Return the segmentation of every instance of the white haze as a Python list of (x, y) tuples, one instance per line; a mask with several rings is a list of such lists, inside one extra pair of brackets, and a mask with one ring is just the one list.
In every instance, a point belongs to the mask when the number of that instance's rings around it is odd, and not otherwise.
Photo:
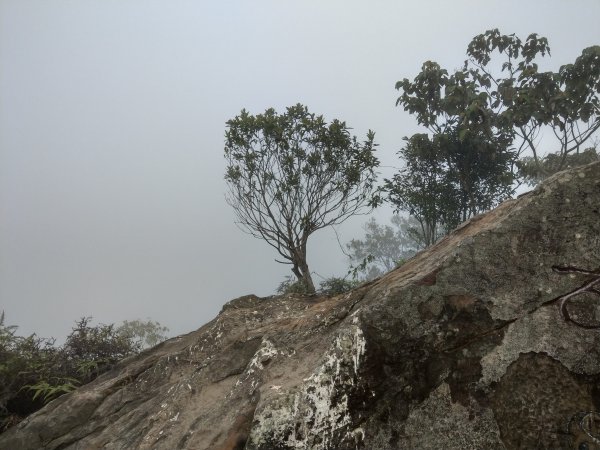
[[(583, 48), (600, 42), (599, 1), (417, 1), (256, 1), (0, 0), (0, 309), (6, 312), (6, 323), (19, 325), (19, 332), (64, 338), (77, 317), (92, 315), (97, 323), (149, 317), (170, 328), (172, 335), (192, 331), (213, 318), (225, 301), (244, 294), (271, 295), (289, 269), (274, 262), (275, 254), (268, 245), (241, 232), (234, 224), (234, 214), (225, 202), (223, 146), (225, 122), (244, 108), (256, 114), (271, 106), (280, 110), (299, 101), (328, 119), (343, 118), (361, 138), (369, 128), (374, 130), (385, 175), (401, 164), (395, 156), (403, 137), (419, 130), (413, 118), (396, 106), (395, 81), (416, 75), (425, 59), (435, 60), (448, 69), (460, 67), (470, 38), (490, 28), (524, 36), (534, 31), (549, 38), (552, 51), (549, 68), (573, 61)], [(308, 255), (310, 267), (321, 276), (344, 275), (348, 265), (331, 230), (313, 236)], [(342, 242), (360, 236), (363, 216), (338, 228)], [(387, 220), (390, 210), (376, 213), (381, 222)]]

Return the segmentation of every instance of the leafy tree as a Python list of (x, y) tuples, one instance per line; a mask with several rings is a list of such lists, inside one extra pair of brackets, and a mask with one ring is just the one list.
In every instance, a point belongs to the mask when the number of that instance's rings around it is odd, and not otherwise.
[(416, 134), (410, 138), (406, 138), (407, 143), (405, 147), (400, 150), (399, 155), (405, 162), (405, 168), (394, 175), (392, 179), (385, 179), (385, 189), (388, 194), (388, 200), (395, 206), (396, 212), (406, 211), (419, 222), (420, 235), (425, 246), (433, 245), (444, 233), (446, 222), (449, 222), (448, 215), (454, 213), (455, 198), (452, 191), (447, 188), (450, 184), (448, 172), (444, 168), (434, 143), (424, 134)]
[(507, 147), (507, 142), (503, 137), (499, 138), (475, 134), (469, 130), (460, 137), (460, 131), (450, 131), (434, 136), (434, 145), (441, 160), (442, 165), (447, 171), (449, 184), (445, 187), (454, 193), (453, 212), (448, 210), (446, 226), (453, 228), (470, 217), (492, 208), (512, 194), (514, 181), (513, 166), (515, 159), (515, 153)]
[(493, 207), (513, 193), (513, 153), (504, 146), (493, 139), (466, 133), (460, 139), (458, 131), (450, 129), (430, 137), (425, 134), (416, 134), (406, 140), (406, 146), (398, 153), (407, 165), (390, 179), (386, 179), (385, 188), (388, 193), (388, 199), (395, 207), (397, 211), (406, 211), (420, 223), (420, 233), (426, 246), (433, 244), (447, 230), (451, 230), (466, 219)]
[(427, 60), (422, 66), (420, 73), (412, 80), (406, 78), (396, 83), (396, 87), (401, 93), (396, 102), (396, 106), (402, 106), (404, 110), (414, 115), (418, 123), (426, 128), (434, 135), (441, 135), (449, 132), (456, 134), (461, 141), (466, 135), (493, 140), (503, 151), (510, 143), (512, 135), (499, 120), (491, 106), (489, 97), (481, 88), (479, 79), (473, 77), (472, 73), (466, 69), (455, 70), (451, 75), (437, 63)]
[(434, 62), (428, 61), (423, 64), (421, 72), (412, 80), (404, 79), (397, 83), (395, 88), (402, 92), (396, 103), (415, 116), (419, 124), (427, 128), (432, 135), (416, 134), (406, 139), (407, 144), (399, 153), (406, 163), (406, 167), (385, 183), (389, 201), (399, 210), (406, 210), (419, 221), (426, 245), (434, 243), (442, 230), (450, 230), (466, 219), (492, 207), (511, 195), (517, 154), (510, 147), (512, 140), (512, 130), (507, 129), (492, 107), (488, 94), (480, 88), (482, 80), (473, 76), (472, 72), (464, 68), (451, 74)]
[(364, 226), (365, 235), (363, 239), (352, 239), (346, 246), (351, 264), (354, 273), (362, 272), (366, 280), (374, 279), (393, 269), (407, 259), (411, 258), (417, 251), (425, 246), (424, 238), (418, 221), (413, 217), (406, 218), (395, 214), (391, 219), (392, 226), (378, 224), (374, 218), (370, 219)]
[[(600, 127), (600, 45), (584, 49), (574, 63), (562, 66), (558, 72), (540, 72), (538, 59), (551, 53), (546, 38), (531, 33), (524, 41), (514, 35), (503, 35), (496, 29), (476, 36), (468, 46), (467, 59), (463, 67), (450, 73), (431, 60), (423, 64), (421, 72), (412, 80), (402, 79), (395, 87), (402, 92), (396, 103), (415, 116), (418, 122), (429, 130), (432, 135), (416, 135), (406, 140), (407, 144), (400, 154), (406, 161), (406, 168), (385, 182), (389, 200), (399, 209), (407, 210), (420, 221), (427, 243), (434, 243), (439, 229), (449, 230), (469, 217), (491, 208), (512, 194), (515, 179), (533, 183), (569, 166), (581, 164), (594, 160), (598, 153), (581, 147), (592, 138)], [(539, 146), (546, 145), (553, 136), (550, 148), (554, 151), (544, 156)]]
[[(524, 41), (513, 34), (504, 36), (496, 28), (475, 37), (469, 45), (464, 69), (469, 75), (496, 118), (496, 122), (513, 133), (517, 144), (517, 154), (521, 155), (527, 150), (531, 151), (525, 175), (531, 180), (531, 169), (537, 170), (537, 178), (548, 176), (550, 172), (562, 170), (579, 158), (569, 156), (579, 154), (585, 144), (600, 127), (600, 46), (585, 48), (573, 64), (564, 65), (556, 72), (540, 72), (537, 59), (551, 53), (547, 39), (531, 33)], [(544, 158), (538, 142), (550, 147), (553, 152)], [(545, 139), (539, 139), (542, 131)]]
[[(593, 159), (596, 152), (584, 151), (582, 146), (600, 127), (600, 45), (585, 49), (573, 64), (562, 66), (558, 72), (539, 72), (537, 60), (551, 52), (546, 38), (531, 33), (524, 41), (514, 35), (503, 35), (496, 29), (474, 37), (467, 50), (468, 58), (462, 68), (450, 73), (434, 62), (427, 61), (413, 80), (403, 79), (395, 87), (402, 92), (396, 103), (415, 116), (418, 122), (429, 130), (431, 135), (415, 135), (407, 140), (407, 145), (399, 154), (407, 160), (406, 168), (385, 182), (389, 200), (399, 209), (406, 209), (420, 221), (427, 243), (434, 242), (439, 229), (449, 230), (469, 217), (491, 208), (512, 194), (514, 181), (519, 177), (530, 184), (570, 165), (581, 164)], [(543, 157), (538, 146), (542, 130), (551, 131), (544, 136), (555, 136), (555, 152)]]
[(227, 168), (225, 177), (229, 190), (227, 201), (234, 208), (240, 228), (252, 235), (264, 240), (277, 251), (283, 259), (278, 262), (291, 265), (292, 272), (311, 294), (316, 291), (307, 262), (307, 243), (310, 235), (322, 228), (341, 223), (351, 216), (362, 213), (370, 208), (371, 196), (375, 189), (377, 159), (374, 155), (374, 133), (369, 130), (366, 140), (361, 143), (351, 135), (345, 122), (334, 120), (328, 125), (322, 117), (308, 112), (305, 106), (298, 104), (288, 108), (283, 115), (269, 109), (255, 117), (243, 109), (240, 115), (227, 122), (225, 153)]

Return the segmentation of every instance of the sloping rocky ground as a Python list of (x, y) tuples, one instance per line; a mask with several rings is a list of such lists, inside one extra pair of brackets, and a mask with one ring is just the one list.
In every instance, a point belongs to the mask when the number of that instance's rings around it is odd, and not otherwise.
[(285, 296), (260, 298), (251, 295), (228, 302), (216, 319), (193, 333), (175, 338), (123, 363), (92, 383), (54, 401), (0, 437), (1, 449), (214, 449), (218, 450), (317, 449), (600, 449), (600, 330), (594, 328), (600, 318), (600, 162), (558, 174), (532, 191), (462, 225), (454, 233), (394, 271), (347, 294), (334, 297)]

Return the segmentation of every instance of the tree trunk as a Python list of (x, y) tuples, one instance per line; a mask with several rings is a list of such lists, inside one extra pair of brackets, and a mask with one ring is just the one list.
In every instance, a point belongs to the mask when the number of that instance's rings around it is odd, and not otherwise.
[(305, 262), (301, 265), (300, 266), (300, 270), (302, 277), (300, 280), (306, 287), (307, 291), (307, 293), (312, 294), (316, 293), (316, 287), (315, 289), (314, 283), (311, 276), (310, 271), (306, 262)]
[(293, 262), (292, 271), (297, 278), (305, 287), (308, 294), (314, 294), (316, 290), (308, 265), (306, 261), (306, 252), (305, 245), (303, 249), (296, 249), (293, 253)]

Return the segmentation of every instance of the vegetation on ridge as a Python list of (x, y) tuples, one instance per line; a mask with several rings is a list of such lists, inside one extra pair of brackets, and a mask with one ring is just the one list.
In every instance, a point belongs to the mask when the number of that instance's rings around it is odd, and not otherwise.
[(41, 408), (44, 404), (89, 382), (110, 369), (119, 361), (165, 339), (168, 329), (153, 321), (125, 321), (121, 326), (99, 324), (92, 327), (90, 317), (85, 317), (78, 320), (62, 346), (56, 346), (53, 339), (41, 338), (34, 334), (27, 337), (17, 336), (17, 326), (5, 324), (5, 317), (3, 311), (0, 315), (0, 432), (17, 423), (25, 417)]

